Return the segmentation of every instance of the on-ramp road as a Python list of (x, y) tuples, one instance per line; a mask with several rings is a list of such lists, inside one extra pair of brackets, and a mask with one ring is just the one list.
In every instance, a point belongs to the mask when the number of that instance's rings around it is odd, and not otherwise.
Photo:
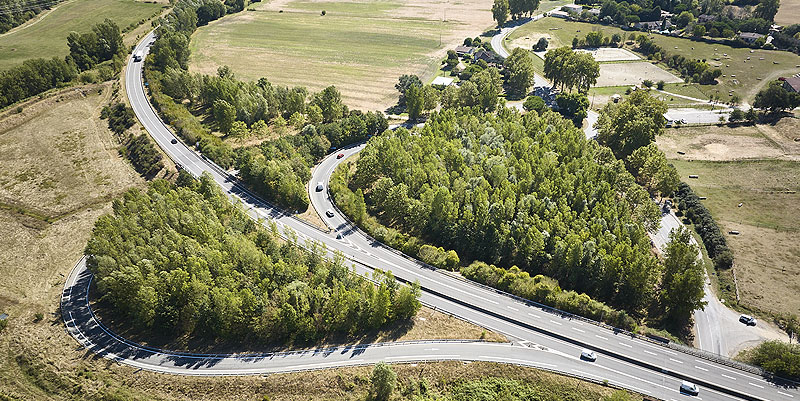
[[(423, 291), (420, 300), (427, 305), (504, 334), (513, 339), (515, 345), (438, 344), (432, 347), (404, 345), (366, 348), (358, 351), (332, 352), (321, 350), (292, 353), (292, 359), (281, 357), (223, 355), (209, 356), (188, 355), (158, 350), (146, 350), (107, 331), (94, 319), (85, 297), (92, 275), (79, 265), (66, 283), (62, 300), (62, 314), (72, 336), (93, 351), (120, 362), (148, 369), (185, 374), (243, 374), (331, 367), (382, 360), (393, 362), (417, 361), (422, 359), (485, 360), (535, 366), (571, 375), (600, 380), (667, 400), (692, 399), (678, 391), (680, 380), (692, 380), (701, 386), (700, 400), (800, 400), (800, 392), (794, 387), (781, 385), (726, 360), (674, 346), (667, 346), (565, 314), (557, 314), (545, 308), (428, 268), (374, 241), (349, 224), (337, 211), (332, 218), (323, 217), (325, 223), (343, 235), (339, 240), (334, 232), (324, 232), (266, 204), (242, 188), (230, 174), (200, 156), (181, 142), (171, 144), (173, 135), (151, 108), (141, 81), (142, 63), (129, 62), (126, 72), (126, 86), (129, 99), (137, 117), (157, 143), (175, 162), (194, 175), (208, 173), (232, 200), (240, 202), (253, 218), (272, 219), (282, 232), (294, 231), (300, 241), (311, 240), (324, 243), (330, 252), (339, 252), (353, 262), (356, 272), (364, 274), (375, 268), (391, 270), (399, 280), (419, 281)], [(327, 181), (330, 173), (341, 160), (328, 156), (315, 170), (312, 182)], [(318, 210), (336, 209), (323, 193), (312, 192), (312, 201)], [(591, 348), (599, 354), (595, 363), (578, 360), (581, 348)], [(147, 52), (153, 36), (151, 32), (134, 50)], [(349, 157), (362, 147), (356, 146), (342, 151)]]

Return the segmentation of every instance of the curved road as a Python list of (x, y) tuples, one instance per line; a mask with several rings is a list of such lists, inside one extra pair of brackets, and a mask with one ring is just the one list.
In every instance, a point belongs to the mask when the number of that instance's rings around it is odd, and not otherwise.
[[(201, 356), (146, 349), (116, 336), (102, 327), (93, 317), (86, 296), (92, 275), (79, 264), (67, 281), (62, 299), (62, 315), (71, 334), (83, 345), (103, 356), (140, 368), (172, 373), (215, 375), (264, 373), (373, 363), (379, 360), (398, 362), (426, 360), (485, 360), (534, 366), (581, 377), (600, 380), (666, 400), (692, 399), (711, 400), (749, 399), (754, 400), (800, 400), (800, 391), (795, 387), (779, 386), (759, 375), (736, 368), (734, 364), (692, 350), (669, 347), (576, 317), (552, 312), (545, 308), (516, 299), (508, 295), (426, 267), (372, 240), (353, 227), (336, 211), (325, 191), (311, 193), (316, 210), (333, 209), (333, 218), (323, 217), (326, 224), (343, 235), (339, 240), (334, 232), (324, 232), (276, 209), (247, 192), (230, 174), (199, 155), (179, 141), (176, 145), (169, 142), (175, 137), (153, 110), (146, 96), (141, 78), (142, 62), (129, 62), (126, 71), (126, 87), (130, 102), (139, 120), (158, 144), (173, 161), (196, 177), (207, 172), (233, 201), (242, 203), (248, 214), (256, 219), (271, 219), (284, 234), (294, 233), (303, 244), (306, 239), (326, 244), (329, 253), (339, 252), (353, 262), (356, 273), (365, 274), (376, 268), (391, 270), (398, 279), (419, 282), (423, 290), (420, 300), (427, 305), (504, 334), (515, 340), (514, 345), (447, 343), (437, 342), (437, 346), (398, 345), (343, 348), (334, 352), (318, 350), (276, 355), (231, 355)], [(343, 160), (329, 156), (315, 170), (311, 183), (326, 182), (335, 165)], [(701, 385), (700, 397), (690, 397), (678, 391), (680, 380), (691, 380)], [(591, 363), (576, 359), (582, 348), (590, 348), (598, 353), (598, 362)], [(134, 50), (147, 52), (153, 36), (151, 32)], [(359, 151), (364, 144), (340, 151), (349, 157)]]

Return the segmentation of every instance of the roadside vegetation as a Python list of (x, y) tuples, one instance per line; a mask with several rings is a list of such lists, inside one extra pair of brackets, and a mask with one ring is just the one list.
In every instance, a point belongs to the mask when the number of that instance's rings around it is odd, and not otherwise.
[[(752, 349), (744, 351), (738, 356), (738, 358), (754, 365), (762, 367), (767, 371), (788, 379), (796, 380), (800, 380), (800, 347), (797, 343), (791, 344), (780, 341), (765, 341)], [(796, 332), (797, 327), (793, 328)]]

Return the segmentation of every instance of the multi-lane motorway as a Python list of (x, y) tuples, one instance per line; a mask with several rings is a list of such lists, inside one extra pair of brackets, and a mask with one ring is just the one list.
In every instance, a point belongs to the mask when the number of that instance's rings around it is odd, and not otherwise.
[[(81, 344), (103, 356), (140, 368), (172, 373), (204, 375), (253, 374), (367, 364), (382, 360), (393, 362), (411, 362), (425, 360), (483, 360), (532, 366), (613, 384), (666, 400), (694, 399), (711, 400), (749, 399), (754, 400), (800, 400), (800, 391), (793, 387), (779, 386), (761, 376), (709, 358), (686, 352), (570, 316), (553, 313), (543, 308), (424, 266), (378, 243), (351, 226), (332, 204), (326, 191), (310, 191), (312, 201), (331, 231), (323, 231), (302, 222), (254, 197), (239, 185), (234, 177), (205, 159), (181, 142), (171, 143), (175, 137), (153, 110), (146, 96), (141, 75), (143, 63), (130, 61), (126, 70), (126, 90), (136, 116), (157, 143), (173, 161), (196, 177), (207, 172), (234, 202), (241, 202), (252, 218), (273, 220), (282, 232), (293, 231), (301, 241), (308, 240), (322, 242), (331, 253), (338, 251), (352, 262), (357, 273), (368, 273), (374, 268), (390, 270), (401, 280), (418, 281), (423, 289), (421, 301), (434, 308), (506, 335), (514, 341), (510, 344), (435, 342), (428, 343), (340, 348), (335, 350), (315, 350), (284, 354), (250, 355), (192, 355), (145, 348), (117, 336), (97, 322), (89, 307), (87, 293), (92, 275), (79, 263), (67, 281), (62, 299), (62, 311), (68, 330)], [(326, 189), (328, 177), (341, 160), (331, 154), (315, 168), (311, 183), (323, 182)], [(699, 398), (679, 393), (680, 380), (690, 380), (701, 385)], [(599, 354), (596, 362), (582, 361), (579, 357), (582, 348), (591, 348)], [(134, 50), (146, 53), (153, 36), (149, 34)], [(346, 157), (358, 153), (362, 145), (342, 150)], [(323, 215), (329, 208), (335, 213), (332, 218)]]

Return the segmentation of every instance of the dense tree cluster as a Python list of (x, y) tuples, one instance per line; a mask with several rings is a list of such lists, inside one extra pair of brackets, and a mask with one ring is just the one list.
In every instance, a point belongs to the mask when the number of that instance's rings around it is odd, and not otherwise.
[(620, 47), (623, 38), (618, 32), (610, 36), (606, 36), (600, 31), (593, 31), (588, 33), (583, 37), (577, 37), (573, 38), (572, 45), (573, 48), (595, 48), (612, 46), (610, 47)]
[(691, 235), (685, 228), (670, 231), (669, 241), (664, 250), (664, 271), (660, 287), (659, 298), (665, 320), (670, 323), (681, 327), (691, 320), (694, 310), (702, 308), (706, 303), (703, 299), (705, 295), (703, 285), (705, 278), (705, 269), (699, 255), (699, 248), (691, 242)]
[[(552, 113), (520, 115), (504, 108), (495, 116), (462, 109), (434, 113), (416, 136), (403, 129), (373, 138), (362, 152), (355, 174), (350, 180), (354, 188), (362, 189), (366, 208), (387, 225), (456, 251), (468, 260), (482, 260), (503, 266), (518, 265), (523, 271), (546, 274), (556, 278), (567, 288), (583, 292), (618, 307), (638, 311), (651, 297), (658, 275), (657, 263), (650, 253), (646, 227), (657, 225), (660, 215), (656, 205), (608, 150), (585, 140), (583, 133)], [(417, 254), (421, 245), (406, 245), (403, 250)]]
[(101, 119), (108, 119), (108, 126), (115, 134), (119, 135), (135, 124), (136, 120), (132, 109), (123, 103), (117, 103), (112, 106), (108, 105), (103, 108), (100, 115)]
[(675, 196), (678, 202), (678, 207), (684, 214), (694, 225), (695, 230), (700, 236), (708, 253), (709, 257), (713, 259), (716, 268), (721, 269), (726, 269), (731, 267), (733, 262), (733, 254), (727, 244), (727, 242), (720, 229), (710, 212), (691, 188), (688, 184), (681, 182), (678, 186)]
[(513, 98), (521, 99), (525, 97), (528, 93), (529, 88), (534, 84), (534, 70), (532, 56), (529, 51), (521, 48), (515, 48), (509, 56), (505, 60), (503, 64), (504, 68), (505, 82), (508, 94)]
[(747, 356), (748, 362), (761, 367), (767, 371), (782, 377), (795, 380), (800, 380), (800, 345), (796, 344), (791, 344), (776, 340), (764, 341), (752, 350), (745, 352)]
[(101, 217), (96, 223), (86, 249), (88, 268), (94, 273), (99, 292), (121, 315), (144, 327), (176, 335), (196, 335), (236, 341), (247, 339), (262, 341), (312, 341), (333, 333), (359, 333), (411, 318), (419, 308), (419, 286), (401, 286), (390, 273), (375, 273), (377, 285), (349, 270), (342, 258), (326, 259), (324, 248), (314, 244), (308, 252), (290, 241), (283, 243), (271, 232), (259, 226), (222, 194), (209, 176), (204, 176), (198, 181), (183, 177), (184, 187), (175, 187), (165, 181), (154, 181), (147, 191), (131, 190), (113, 204), (114, 214)]
[(666, 125), (666, 120), (664, 116), (667, 110), (666, 103), (652, 97), (645, 91), (635, 91), (626, 99), (619, 103), (608, 103), (602, 110), (595, 126), (598, 131), (597, 139), (599, 143), (609, 147), (617, 157), (624, 160), (636, 150), (654, 142), (656, 135), (660, 134)]
[(26, 60), (20, 65), (5, 71), (0, 72), (0, 108), (7, 106), (29, 97), (59, 86), (76, 78), (77, 72), (75, 65), (62, 59), (56, 58), (48, 59), (39, 58)]
[(556, 97), (556, 110), (566, 118), (572, 121), (576, 127), (581, 127), (583, 121), (586, 117), (589, 106), (589, 101), (586, 93), (580, 92), (567, 93), (561, 92)]
[(69, 58), (73, 60), (79, 70), (83, 71), (92, 68), (99, 63), (110, 60), (115, 57), (122, 59), (126, 51), (123, 43), (120, 29), (111, 19), (105, 19), (104, 21), (93, 26), (91, 31), (80, 34), (76, 32), (71, 32), (67, 38), (67, 43), (70, 50)]
[(793, 109), (800, 106), (800, 93), (787, 91), (781, 81), (771, 81), (768, 86), (761, 89), (756, 95), (754, 100), (753, 107), (767, 111), (771, 113), (775, 113)]
[(675, 167), (668, 162), (664, 153), (657, 147), (654, 142), (633, 151), (631, 155), (626, 159), (626, 165), (639, 184), (653, 194), (660, 194), (663, 196), (669, 196), (676, 190), (680, 180), (679, 176)]
[(547, 305), (566, 312), (575, 314), (612, 325), (616, 327), (632, 331), (635, 327), (635, 321), (623, 311), (614, 310), (601, 302), (594, 300), (585, 294), (580, 294), (574, 291), (565, 291), (561, 289), (557, 281), (551, 278), (540, 275), (532, 276), (527, 272), (520, 271), (518, 267), (513, 266), (508, 270), (481, 262), (474, 262), (468, 266), (461, 269), (462, 275), (467, 278), (502, 290), (523, 298)]
[(123, 144), (121, 151), (131, 162), (137, 172), (145, 177), (153, 177), (164, 168), (161, 154), (158, 150), (155, 145), (147, 134), (141, 134), (134, 137), (130, 137), (127, 142)]
[(599, 76), (599, 64), (596, 62), (591, 54), (584, 52), (577, 52), (566, 46), (550, 50), (545, 54), (544, 63), (544, 76), (551, 81), (554, 87), (559, 87), (563, 90), (569, 90), (576, 89), (581, 92), (585, 92), (596, 83)]

